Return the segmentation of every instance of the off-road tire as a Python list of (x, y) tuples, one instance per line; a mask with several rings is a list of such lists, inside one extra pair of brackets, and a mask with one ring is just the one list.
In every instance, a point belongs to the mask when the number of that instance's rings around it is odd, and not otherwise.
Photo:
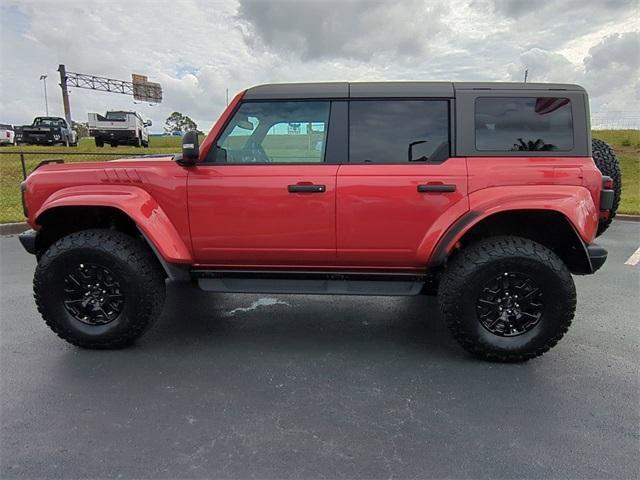
[[(486, 360), (506, 362), (522, 362), (541, 355), (557, 344), (569, 328), (575, 313), (576, 299), (575, 285), (568, 269), (556, 254), (544, 246), (528, 239), (512, 236), (503, 236), (484, 239), (460, 250), (444, 270), (439, 287), (438, 295), (440, 307), (447, 325), (456, 340), (470, 353)], [(479, 299), (485, 285), (503, 272), (519, 272), (532, 278), (541, 290), (543, 305), (542, 315), (537, 324), (524, 333), (514, 336), (501, 336), (490, 331), (481, 323), (477, 309)]]
[(606, 142), (594, 138), (592, 141), (592, 156), (597, 167), (603, 174), (612, 178), (614, 183), (614, 197), (613, 206), (607, 219), (601, 219), (598, 226), (597, 236), (601, 235), (610, 225), (617, 212), (622, 192), (621, 177), (621, 172), (619, 162), (614, 151)]
[(95, 143), (96, 147), (101, 148), (105, 147), (104, 146), (104, 141), (102, 140), (95, 139)]
[[(149, 250), (141, 241), (119, 231), (97, 229), (82, 231), (65, 236), (54, 243), (40, 256), (34, 277), (34, 296), (37, 307), (47, 325), (59, 336), (70, 343), (83, 348), (100, 349), (122, 348), (132, 343), (148, 329), (161, 313), (165, 296), (164, 276), (160, 266)], [(118, 282), (124, 299), (124, 304), (117, 317), (109, 323), (98, 325), (90, 325), (79, 320), (70, 313), (64, 304), (65, 278), (81, 264), (89, 264), (107, 268)]]

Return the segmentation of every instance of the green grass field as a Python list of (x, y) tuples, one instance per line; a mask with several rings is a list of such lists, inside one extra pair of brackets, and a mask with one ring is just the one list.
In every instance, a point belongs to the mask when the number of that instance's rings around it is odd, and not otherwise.
[[(108, 146), (97, 148), (91, 138), (81, 140), (79, 147), (42, 147), (36, 146), (0, 147), (0, 223), (23, 221), (23, 217), (20, 199), (19, 185), (22, 179), (19, 151), (25, 152), (28, 173), (41, 161), (47, 159), (63, 159), (68, 162), (106, 160), (126, 157), (130, 155), (163, 154), (171, 154), (180, 151), (181, 137), (150, 137), (150, 148), (137, 148), (125, 146), (112, 148)], [(623, 179), (623, 193), (619, 209), (620, 213), (640, 214), (640, 130), (603, 130), (593, 132), (593, 136), (607, 142), (615, 149), (621, 164)], [(307, 135), (302, 135), (297, 138), (289, 136), (289, 140), (309, 142)], [(306, 151), (308, 156), (310, 151), (307, 145), (300, 145), (300, 152)], [(290, 155), (293, 151), (289, 149), (285, 152)], [(74, 153), (82, 153), (82, 155), (69, 155)], [(310, 147), (316, 139), (311, 139)]]
[(621, 164), (622, 176), (622, 196), (618, 212), (629, 214), (640, 214), (640, 130), (602, 130), (593, 132), (593, 137), (603, 140), (613, 147)]

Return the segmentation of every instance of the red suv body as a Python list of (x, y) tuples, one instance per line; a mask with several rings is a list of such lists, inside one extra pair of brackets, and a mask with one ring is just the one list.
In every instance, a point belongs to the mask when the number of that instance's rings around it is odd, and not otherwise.
[[(612, 201), (611, 190), (603, 188), (603, 177), (591, 157), (588, 97), (583, 88), (572, 85), (427, 82), (279, 84), (254, 87), (238, 94), (198, 148), (196, 136), (187, 134), (182, 155), (93, 163), (49, 164), (36, 169), (23, 184), (25, 211), (33, 230), (20, 237), (27, 250), (41, 257), (66, 236), (97, 229), (117, 231), (136, 239), (151, 252), (169, 279), (194, 280), (205, 290), (235, 292), (326, 293), (407, 295), (440, 284), (452, 261), (468, 264), (461, 253), (491, 239), (522, 239), (551, 251), (566, 270), (576, 274), (592, 273), (604, 263), (607, 252), (593, 243), (600, 220), (608, 216)], [(530, 347), (512, 354), (501, 350), (467, 348), (488, 358), (524, 359), (534, 355)], [(491, 335), (502, 338), (521, 337), (540, 327), (542, 313), (531, 329), (509, 336), (505, 326), (496, 333), (479, 321)], [(64, 315), (79, 319), (69, 308)], [(100, 342), (84, 339), (90, 346)]]

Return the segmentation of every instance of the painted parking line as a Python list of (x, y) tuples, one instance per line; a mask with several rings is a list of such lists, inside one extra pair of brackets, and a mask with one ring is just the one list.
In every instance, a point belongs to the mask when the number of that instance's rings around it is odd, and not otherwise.
[(639, 262), (640, 264), (640, 247), (638, 247), (638, 248), (629, 258), (625, 263), (625, 265), (627, 265), (636, 266)]

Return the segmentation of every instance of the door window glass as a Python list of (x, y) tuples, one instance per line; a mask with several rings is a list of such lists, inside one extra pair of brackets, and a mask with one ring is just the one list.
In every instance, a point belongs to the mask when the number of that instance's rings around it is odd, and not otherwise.
[(208, 161), (223, 163), (323, 163), (330, 107), (330, 103), (325, 101), (315, 102), (296, 101), (298, 102), (247, 102), (242, 104), (209, 154)]
[(440, 162), (446, 160), (449, 155), (449, 133), (448, 102), (444, 100), (388, 100), (370, 101), (350, 101), (350, 138), (349, 143), (350, 163), (375, 163)]
[(543, 97), (479, 97), (475, 103), (475, 140), (477, 151), (567, 151), (573, 149), (573, 127), (571, 105), (569, 98)]

